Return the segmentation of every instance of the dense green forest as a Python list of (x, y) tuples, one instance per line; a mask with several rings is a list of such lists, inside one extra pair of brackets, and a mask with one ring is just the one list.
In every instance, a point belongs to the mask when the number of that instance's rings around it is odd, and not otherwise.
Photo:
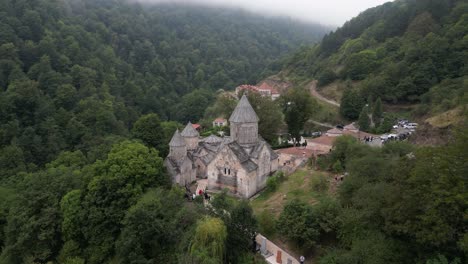
[[(327, 179), (322, 177), (312, 191), (320, 198), (312, 204), (291, 200), (277, 219), (266, 213), (255, 218), (248, 201), (235, 200), (223, 193), (215, 196), (209, 207), (204, 207), (202, 197), (186, 203), (183, 189), (171, 186), (171, 181), (162, 164), (167, 152), (167, 143), (176, 129), (184, 123), (231, 112), (237, 101), (216, 91), (230, 89), (241, 83), (253, 83), (282, 69), (297, 81), (318, 78), (321, 86), (337, 80), (350, 83), (348, 98), (356, 108), (354, 119), (361, 115), (362, 104), (372, 102), (373, 116), (383, 116), (382, 103), (421, 103), (420, 113), (445, 111), (466, 104), (468, 32), (468, 4), (460, 0), (400, 0), (367, 10), (324, 38), (321, 44), (304, 48), (284, 61), (277, 60), (303, 45), (315, 42), (328, 31), (322, 26), (301, 24), (287, 19), (267, 18), (237, 10), (175, 5), (146, 6), (121, 0), (0, 0), (0, 264), (56, 263), (61, 264), (142, 263), (195, 264), (264, 264), (263, 260), (252, 254), (252, 235), (267, 228), (304, 251), (317, 250), (320, 264), (378, 264), (382, 263), (459, 264), (467, 262), (468, 248), (467, 221), (468, 130), (460, 125), (445, 147), (422, 147), (396, 142), (374, 149), (345, 136), (336, 140), (332, 153), (310, 162), (322, 170), (348, 174), (335, 193), (328, 193)], [(318, 109), (317, 103), (305, 89), (291, 89), (275, 102), (252, 94), (250, 101), (261, 118), (259, 129), (267, 140), (276, 140), (275, 132), (283, 119), (292, 135), (299, 137), (305, 123)]]
[(50, 161), (62, 150), (81, 150), (85, 153), (101, 152), (95, 148), (115, 141), (119, 137), (127, 137), (134, 122), (143, 114), (156, 113), (162, 121), (175, 120), (185, 123), (190, 120), (195, 122), (202, 117), (205, 109), (214, 100), (213, 91), (220, 89), (233, 89), (237, 84), (257, 82), (267, 65), (301, 45), (317, 41), (327, 29), (320, 26), (301, 24), (286, 19), (261, 17), (241, 11), (215, 8), (174, 6), (170, 5), (143, 6), (119, 0), (94, 1), (66, 1), (60, 0), (28, 1), (1, 0), (0, 6), (0, 145), (2, 156), (0, 160), (15, 156), (16, 168), (31, 168), (41, 166)]
[(446, 111), (467, 104), (468, 46), (468, 2), (458, 0), (406, 0), (389, 2), (383, 5), (368, 9), (346, 23), (335, 31), (326, 35), (320, 44), (303, 49), (285, 61), (284, 71), (295, 80), (309, 80), (313, 78), (318, 79), (318, 85), (322, 87), (334, 82), (340, 83), (348, 94), (352, 88), (357, 96), (343, 96), (344, 104), (352, 105), (350, 114), (345, 110), (344, 118), (357, 119), (365, 103), (373, 103), (378, 98), (389, 104), (421, 103), (415, 114), (420, 115), (430, 115)]
[[(256, 224), (249, 206), (246, 202), (234, 202), (222, 195), (213, 204), (215, 211), (206, 211), (199, 202), (186, 204), (183, 199), (183, 191), (171, 188), (170, 180), (162, 165), (162, 157), (166, 156), (169, 140), (177, 127), (188, 121), (198, 121), (215, 98), (215, 91), (231, 89), (242, 83), (255, 83), (275, 70), (277, 59), (305, 44), (316, 42), (328, 31), (326, 27), (301, 23), (283, 18), (268, 18), (239, 10), (176, 5), (150, 5), (132, 4), (124, 0), (0, 0), (0, 264), (35, 263), (217, 263), (224, 260), (234, 263), (255, 263), (249, 249)], [(213, 235), (220, 238), (215, 249), (212, 239)], [(268, 72), (267, 65), (274, 65)]]

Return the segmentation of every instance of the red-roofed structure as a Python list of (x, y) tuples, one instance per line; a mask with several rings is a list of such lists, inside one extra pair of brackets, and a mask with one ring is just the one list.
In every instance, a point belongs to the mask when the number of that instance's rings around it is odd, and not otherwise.
[(227, 124), (228, 124), (226, 119), (220, 117), (216, 118), (213, 122), (213, 127), (218, 127), (227, 126)]
[(280, 94), (277, 89), (276, 89), (264, 82), (260, 86), (248, 85), (241, 85), (237, 87), (236, 88), (236, 93), (238, 96), (240, 92), (245, 91), (258, 93), (262, 95), (262, 96), (266, 96), (271, 97), (272, 101), (273, 100), (277, 99), (280, 95)]
[(195, 130), (200, 131), (201, 129), (201, 125), (196, 123), (194, 124), (192, 124), (192, 126)]

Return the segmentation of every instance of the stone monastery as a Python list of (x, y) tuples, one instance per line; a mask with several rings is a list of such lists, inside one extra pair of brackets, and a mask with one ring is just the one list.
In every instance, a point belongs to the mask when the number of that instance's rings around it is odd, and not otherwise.
[(174, 134), (169, 144), (170, 152), (164, 163), (172, 177), (173, 182), (183, 186), (191, 183), (199, 179), (207, 179), (207, 190), (221, 190), (227, 188), (231, 194), (245, 198), (249, 198), (261, 190), (266, 186), (267, 177), (278, 169), (278, 155), (271, 149), (270, 145), (258, 135), (258, 121), (260, 120), (244, 94), (229, 119), (230, 125), (230, 136), (222, 138), (212, 135), (202, 139), (189, 122), (181, 133), (177, 130)]

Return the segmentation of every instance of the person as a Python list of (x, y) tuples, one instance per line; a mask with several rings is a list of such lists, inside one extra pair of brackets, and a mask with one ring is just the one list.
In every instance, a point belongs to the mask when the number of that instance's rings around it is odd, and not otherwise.
[(203, 193), (204, 192), (200, 189), (198, 194), (201, 196)]
[(194, 192), (192, 195), (192, 200), (195, 200), (196, 196), (196, 194)]
[(304, 256), (300, 256), (300, 263), (303, 264), (304, 264), (305, 258)]

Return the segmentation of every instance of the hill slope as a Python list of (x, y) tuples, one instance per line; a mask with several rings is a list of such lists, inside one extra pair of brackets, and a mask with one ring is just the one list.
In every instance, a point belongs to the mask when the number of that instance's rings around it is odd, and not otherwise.
[(415, 114), (423, 115), (440, 113), (467, 104), (468, 44), (468, 5), (466, 1), (448, 0), (441, 1), (423, 0), (399, 0), (366, 10), (335, 31), (325, 36), (320, 44), (303, 49), (286, 61), (283, 70), (290, 78), (300, 81), (318, 79), (320, 87), (335, 82), (340, 82), (345, 86), (357, 88), (362, 98), (376, 98), (381, 97), (384, 102), (392, 104), (407, 103), (422, 103)]
[(156, 112), (164, 120), (195, 121), (201, 117), (215, 90), (230, 88), (242, 83), (255, 82), (268, 64), (303, 44), (318, 40), (327, 29), (317, 25), (306, 25), (283, 19), (267, 18), (236, 10), (168, 5), (143, 6), (122, 0), (60, 0), (26, 1), (0, 0), (0, 148), (3, 153), (17, 153), (20, 163), (41, 165), (50, 160), (62, 150), (81, 150), (88, 152), (97, 145), (103, 144), (108, 135), (126, 136), (133, 123), (144, 113)]

